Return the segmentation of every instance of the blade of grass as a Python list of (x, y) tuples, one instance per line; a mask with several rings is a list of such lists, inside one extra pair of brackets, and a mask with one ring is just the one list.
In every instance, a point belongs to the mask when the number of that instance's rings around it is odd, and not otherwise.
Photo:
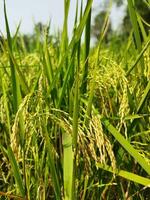
[(29, 89), (28, 85), (25, 79), (25, 77), (19, 68), (19, 67), (12, 53), (10, 51), (10, 56), (14, 66), (15, 67), (16, 75), (18, 78), (18, 82), (20, 83), (20, 87), (21, 87), (25, 95), (26, 95), (30, 92)]
[(130, 137), (131, 139), (134, 138), (139, 137), (140, 135), (140, 137), (144, 136), (145, 138), (145, 135), (149, 135), (150, 134), (150, 130), (146, 130), (148, 131), (139, 132), (135, 134)]
[(70, 62), (67, 70), (66, 71), (62, 87), (60, 91), (58, 102), (58, 103), (57, 107), (59, 108), (62, 102), (63, 98), (65, 95), (65, 91), (66, 91), (69, 80), (72, 70), (73, 64), (72, 65), (74, 58), (74, 57), (76, 53), (76, 45), (73, 49), (73, 50)]
[(53, 186), (54, 186), (55, 196), (56, 194), (56, 199), (60, 200), (61, 199), (60, 186), (57, 173), (56, 170), (54, 158), (52, 150), (53, 149), (52, 145), (50, 141), (49, 135), (47, 129), (48, 128), (43, 125), (45, 124), (42, 124), (43, 131), (43, 135), (45, 139), (46, 147), (48, 155), (47, 154), (48, 158), (48, 162), (51, 174)]
[[(4, 1), (4, 12), (6, 28), (8, 44), (9, 60), (11, 68), (11, 81), (12, 85), (13, 101), (13, 112), (16, 114), (19, 108), (20, 103), (21, 105), (22, 98), (20, 89), (20, 85), (17, 74), (16, 70), (16, 66), (15, 66), (13, 58), (14, 58), (13, 53), (12, 45), (12, 41), (10, 32), (9, 25), (7, 17), (6, 6), (5, 0)], [(19, 138), (22, 148), (24, 145), (24, 120), (22, 114), (23, 113), (20, 113), (19, 117), (20, 133)], [(19, 144), (15, 144), (18, 145), (19, 147)]]
[[(78, 131), (78, 127), (79, 109), (80, 104), (79, 97), (80, 93), (79, 86), (79, 73), (80, 65), (81, 47), (81, 38), (78, 42), (77, 47), (77, 64), (75, 78), (75, 86), (74, 97), (73, 114), (73, 134), (72, 138), (73, 142), (73, 150), (74, 154), (73, 163), (73, 170), (72, 187), (72, 199), (77, 199), (77, 191), (78, 193), (76, 186), (75, 182), (76, 184), (77, 168), (77, 157), (76, 159), (77, 153), (77, 149)], [(77, 0), (76, 10), (75, 27), (76, 28), (77, 19), (78, 9), (78, 2)], [(80, 20), (82, 17), (82, 3), (81, 1), (80, 14)]]
[(150, 168), (146, 161), (145, 160), (142, 156), (140, 156), (139, 152), (135, 149), (133, 147), (121, 134), (108, 120), (103, 118), (102, 120), (101, 118), (101, 120), (103, 124), (106, 128), (115, 138), (123, 147), (139, 164), (150, 176)]
[(112, 0), (110, 0), (108, 7), (108, 11), (106, 12), (103, 24), (101, 29), (102, 29), (99, 36), (99, 39), (97, 51), (97, 65), (99, 61), (99, 57), (101, 56), (99, 56), (101, 48), (101, 45), (104, 38), (106, 34), (109, 27), (110, 19), (109, 18), (111, 10), (112, 4)]
[(16, 160), (12, 150), (11, 147), (8, 147), (7, 152), (8, 157), (11, 164), (12, 170), (13, 170), (13, 174), (15, 178), (17, 184), (21, 195), (25, 198), (25, 191), (23, 182), (21, 177), (21, 173), (19, 172), (19, 168)]
[(62, 54), (66, 51), (67, 51), (68, 45), (68, 17), (70, 4), (70, 0), (64, 0), (64, 18), (63, 31), (61, 40), (62, 42), (61, 46), (61, 50)]
[(66, 200), (70, 200), (74, 199), (72, 197), (72, 191), (73, 175), (73, 157), (72, 142), (72, 138), (71, 134), (70, 134), (66, 132), (64, 132), (63, 135), (63, 150), (64, 154), (63, 159), (63, 173), (64, 177), (63, 175), (64, 181), (64, 197), (65, 195), (64, 199)]
[[(140, 113), (142, 111), (144, 104), (147, 99), (148, 95), (150, 91), (150, 81), (149, 81), (145, 89), (142, 97), (139, 103), (139, 104), (136, 109), (136, 114)], [(130, 128), (128, 129), (132, 130), (136, 123), (138, 119), (136, 118), (135, 117), (132, 121), (131, 125), (130, 123)]]
[[(142, 44), (140, 34), (138, 23), (136, 11), (135, 9), (136, 3), (133, 3), (133, 0), (128, 0), (128, 5), (129, 13), (131, 21), (133, 28), (135, 40), (137, 48), (139, 53), (142, 51)], [(143, 76), (144, 68), (144, 59), (142, 55), (141, 58), (141, 67), (139, 71)]]
[(5, 0), (4, 1), (4, 10), (5, 22), (6, 26), (7, 38), (8, 42), (9, 58), (10, 60), (11, 72), (12, 86), (13, 98), (14, 112), (16, 113), (21, 102), (21, 96), (19, 83), (15, 68), (12, 58), (10, 55), (12, 55), (13, 54), (12, 49), (12, 42), (10, 32), (8, 21), (7, 17), (6, 6)]
[(114, 173), (116, 176), (119, 176), (124, 178), (130, 181), (132, 181), (145, 186), (150, 187), (150, 179), (146, 178), (143, 177), (127, 171), (123, 170), (119, 170), (115, 169), (117, 170), (111, 169), (113, 168), (107, 165), (103, 165), (99, 163), (98, 162), (97, 167), (107, 171), (110, 172)]
[[(72, 188), (72, 199), (76, 199), (77, 191), (75, 183), (76, 183), (76, 178), (77, 168), (76, 164), (77, 148), (78, 132), (78, 126), (79, 110), (79, 103), (80, 105), (79, 98), (79, 94), (80, 96), (79, 91), (79, 62), (78, 62), (76, 70), (76, 74), (75, 87), (74, 103), (73, 114), (73, 134), (72, 138), (73, 142), (73, 150), (74, 154), (73, 167), (73, 171)], [(80, 53), (80, 45), (79, 43), (78, 50)]]
[(128, 5), (129, 13), (130, 17), (134, 32), (135, 39), (137, 47), (139, 52), (142, 50), (142, 44), (141, 42), (139, 29), (138, 24), (137, 16), (135, 8), (136, 4), (137, 3), (133, 3), (133, 0), (128, 0)]
[[(81, 89), (81, 93), (83, 94), (86, 93), (87, 89), (87, 84), (88, 68), (88, 64), (89, 66), (88, 61), (89, 63), (88, 58), (90, 50), (90, 45), (91, 29), (91, 9), (90, 9), (87, 20), (85, 28), (85, 42), (84, 46), (85, 44), (84, 51), (84, 59), (83, 74)], [(87, 2), (88, 4), (88, 1)]]
[[(99, 42), (98, 44), (97, 51), (96, 66), (98, 66), (100, 55), (100, 53), (101, 45), (107, 31), (109, 23), (109, 17), (112, 4), (112, 0), (111, 2), (110, 0), (108, 10), (106, 13), (104, 21), (102, 28), (102, 30), (100, 34)], [(95, 87), (95, 83), (94, 80), (91, 84), (91, 86), (89, 94), (88, 102), (87, 106), (86, 113), (84, 121), (85, 125), (88, 126), (89, 119), (91, 114), (92, 107), (93, 97), (94, 99)]]
[(150, 38), (145, 45), (140, 53), (137, 57), (134, 63), (128, 70), (126, 73), (126, 76), (129, 76), (131, 72), (135, 67), (143, 55), (144, 53), (148, 48), (150, 44)]
[(142, 22), (141, 16), (137, 13), (137, 17), (139, 26), (142, 34), (142, 36), (145, 42), (147, 41), (147, 35)]
[[(58, 68), (53, 79), (53, 81), (49, 90), (50, 93), (53, 88), (54, 88), (56, 83), (57, 83), (57, 79), (59, 78), (60, 71), (66, 58), (68, 55), (71, 49), (75, 49), (73, 48), (75, 47), (77, 42), (81, 39), (81, 36), (87, 20), (88, 16), (89, 13), (92, 5), (93, 0), (89, 0), (84, 12), (84, 13), (77, 28), (76, 29), (66, 52), (64, 52), (64, 53), (61, 60), (60, 61)], [(69, 65), (67, 70), (68, 72), (66, 76), (65, 80), (61, 90), (62, 90), (60, 96), (59, 105), (61, 102), (63, 94), (64, 95), (65, 95), (64, 90), (65, 92), (66, 86), (66, 82), (69, 78), (70, 74), (69, 72), (72, 70), (68, 69), (72, 67), (72, 65)]]
[(145, 89), (141, 100), (137, 108), (136, 114), (137, 112), (137, 114), (140, 113), (144, 105), (144, 101), (145, 102), (150, 91), (150, 81), (149, 81)]
[(91, 7), (92, 7), (93, 0), (88, 0), (88, 2), (87, 2), (85, 10), (78, 26), (69, 45), (69, 48), (72, 48), (73, 45), (80, 40), (83, 30), (86, 24), (87, 20), (89, 16), (89, 12), (91, 11)]
[[(54, 73), (52, 67), (51, 59), (50, 54), (48, 48), (48, 43), (47, 32), (46, 30), (45, 37), (44, 48), (43, 57), (45, 62), (44, 63), (45, 72), (47, 73), (45, 73), (48, 79), (48, 81), (49, 85), (50, 85), (53, 79), (53, 75)], [(49, 29), (48, 27), (47, 29)]]
[(21, 21), (19, 24), (20, 25), (18, 25), (14, 36), (13, 39), (12, 49), (14, 49), (15, 46), (17, 41), (19, 30), (21, 25)]
[[(6, 5), (5, 0), (4, 1), (4, 12), (6, 29), (8, 45), (8, 49), (9, 59), (11, 70), (11, 82), (12, 86), (13, 102), (13, 111), (15, 115), (18, 111), (22, 101), (21, 91), (20, 88), (20, 84), (16, 68), (17, 65), (15, 65), (13, 53), (13, 43), (10, 32), (9, 25), (7, 17)], [(18, 147), (21, 146), (22, 154), (23, 156), (22, 161), (24, 180), (25, 187), (26, 189), (26, 174), (25, 157), (25, 148), (24, 150), (25, 144), (25, 130), (23, 114), (21, 111), (19, 114), (19, 135), (16, 133), (15, 137), (20, 139), (16, 140), (19, 143), (15, 145)], [(20, 189), (20, 191), (24, 197), (25, 195), (25, 190), (23, 187), (23, 183), (21, 186), (21, 178), (19, 177), (19, 173), (13, 152), (9, 146), (8, 151), (8, 156), (12, 156), (13, 160), (11, 161), (10, 159), (11, 164), (15, 171), (16, 180)], [(23, 81), (24, 86), (26, 86), (24, 79), (22, 79)], [(22, 74), (20, 70), (18, 67), (18, 71)], [(23, 76), (20, 77), (24, 78)]]

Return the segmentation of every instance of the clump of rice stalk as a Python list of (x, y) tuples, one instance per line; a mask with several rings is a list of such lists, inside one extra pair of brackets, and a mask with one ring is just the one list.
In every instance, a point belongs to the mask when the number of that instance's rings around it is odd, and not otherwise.
[(20, 64), (23, 66), (31, 66), (29, 67), (33, 66), (38, 65), (36, 64), (40, 63), (40, 59), (38, 54), (36, 53), (31, 53), (29, 54), (28, 54), (24, 56), (22, 54), (22, 59), (20, 60)]
[[(83, 127), (85, 128), (84, 131), (82, 127), (79, 128), (79, 137), (78, 141), (79, 147), (79, 156), (82, 152), (82, 155), (85, 155), (83, 158), (85, 162), (85, 167), (86, 165), (87, 169), (91, 170), (92, 160), (92, 158), (95, 162), (95, 166), (98, 163), (100, 163), (104, 165), (110, 161), (110, 163), (113, 169), (117, 168), (116, 167), (116, 163), (114, 154), (112, 148), (112, 146), (109, 140), (103, 130), (101, 122), (101, 116), (99, 115), (92, 115), (92, 116), (89, 122), (89, 128)], [(86, 129), (86, 133), (85, 131)]]
[(20, 105), (18, 110), (15, 116), (14, 125), (13, 123), (12, 130), (12, 134), (10, 136), (10, 144), (15, 156), (17, 160), (19, 160), (21, 156), (21, 151), (20, 147), (21, 148), (19, 139), (18, 134), (19, 136), (19, 121), (20, 113), (24, 113), (23, 114), (24, 121), (26, 121), (26, 114), (27, 116), (26, 108), (26, 104), (27, 106), (29, 101), (30, 95), (27, 95), (24, 99)]
[(89, 89), (91, 85), (94, 81), (96, 97), (95, 98), (95, 105), (103, 116), (108, 117), (114, 117), (114, 116), (119, 118), (119, 121), (117, 125), (119, 130), (120, 130), (122, 126), (126, 127), (124, 119), (129, 113), (130, 109), (129, 108), (128, 96), (127, 95), (128, 81), (125, 75), (125, 72), (122, 67), (110, 58), (108, 57), (107, 52), (102, 52), (101, 55), (100, 60), (96, 65), (94, 59), (96, 59), (95, 54), (91, 57), (90, 61), (91, 65), (91, 68), (89, 72)]
[[(14, 152), (18, 151), (18, 155), (16, 155), (17, 160), (19, 161), (17, 157), (21, 158), (21, 154), (19, 155), (20, 149), (17, 145), (16, 138), (15, 140), (18, 129), (18, 116), (20, 112), (23, 114), (25, 122), (25, 137), (26, 141), (25, 146), (26, 166), (28, 166), (27, 172), (29, 177), (33, 176), (32, 175), (30, 168), (32, 169), (35, 168), (35, 173), (36, 191), (37, 195), (39, 195), (40, 179), (43, 175), (41, 170), (39, 177), (36, 175), (41, 168), (42, 167), (37, 165), (37, 160), (41, 159), (38, 148), (43, 149), (45, 145), (45, 140), (43, 131), (43, 123), (50, 131), (49, 136), (49, 140), (55, 142), (62, 134), (63, 142), (62, 146), (58, 146), (52, 145), (51, 148), (52, 153), (56, 162), (59, 160), (63, 160), (62, 154), (68, 146), (72, 144), (70, 140), (72, 136), (72, 120), (69, 115), (62, 110), (56, 109), (52, 107), (51, 108), (47, 108), (46, 102), (42, 93), (43, 87), (43, 74), (38, 81), (39, 85), (38, 91), (26, 96), (21, 104), (17, 113), (13, 127), (13, 133), (11, 137), (11, 145)], [(92, 173), (91, 169), (93, 160), (95, 164), (100, 163), (105, 164), (110, 162), (113, 169), (115, 169), (115, 159), (113, 151), (110, 143), (106, 135), (104, 134), (100, 119), (100, 115), (93, 115), (89, 122), (89, 129), (87, 129), (85, 133), (85, 127), (79, 126), (78, 144), (77, 153), (77, 165), (78, 167), (83, 160), (84, 164), (87, 169), (87, 176), (89, 172)], [(57, 127), (57, 134), (55, 135), (53, 127)], [(43, 190), (44, 194), (48, 185), (45, 185)], [(27, 181), (30, 181), (30, 178), (27, 178)], [(70, 137), (66, 137), (67, 133)], [(31, 158), (32, 162), (28, 162)], [(51, 123), (52, 127), (49, 127)], [(63, 152), (61, 148), (64, 148)], [(44, 166), (44, 160), (43, 163)], [(49, 175), (52, 176), (52, 174)]]

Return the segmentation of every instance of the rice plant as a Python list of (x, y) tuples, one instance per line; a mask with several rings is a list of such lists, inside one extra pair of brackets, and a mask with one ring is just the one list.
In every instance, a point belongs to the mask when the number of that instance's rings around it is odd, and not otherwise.
[[(150, 96), (150, 35), (144, 31), (143, 22), (136, 10), (136, 1), (128, 0), (128, 6), (133, 30), (127, 41), (119, 49), (114, 49), (113, 42), (106, 46), (104, 40), (109, 22), (109, 10), (106, 15), (98, 43), (94, 48), (90, 48), (90, 39), (92, 6), (93, 0), (86, 1), (86, 5), (77, 1), (72, 38), (68, 38), (68, 16), (70, 0), (64, 0), (64, 24), (62, 33), (55, 42), (55, 37), (49, 38), (49, 26), (45, 27), (42, 32), (37, 33), (35, 41), (29, 49), (24, 38), (19, 33), (19, 25), (14, 36), (11, 35), (6, 5), (4, 0), (4, 10), (7, 38), (2, 37), (0, 57), (0, 86), (1, 90), (0, 95), (0, 199), (8, 199), (45, 200), (49, 199), (66, 200), (87, 199), (91, 200), (104, 199), (149, 199), (150, 183), (150, 108), (149, 100)], [(144, 34), (145, 41), (140, 40), (140, 31)], [(83, 45), (81, 39), (82, 35), (84, 39)], [(131, 37), (134, 33), (135, 41)], [(150, 2), (146, 1), (148, 7)], [(43, 39), (39, 38), (39, 33)]]

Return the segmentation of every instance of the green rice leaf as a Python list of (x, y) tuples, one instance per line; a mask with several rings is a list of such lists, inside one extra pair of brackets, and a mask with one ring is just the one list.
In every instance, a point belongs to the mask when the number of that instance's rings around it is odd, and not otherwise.
[(13, 152), (11, 148), (12, 147), (8, 147), (7, 152), (8, 157), (11, 164), (12, 170), (13, 170), (13, 174), (15, 178), (17, 184), (21, 195), (24, 197), (25, 197), (25, 190), (23, 182), (20, 171), (19, 172), (19, 168)]
[(111, 172), (117, 176), (123, 177), (124, 178), (130, 181), (132, 181), (139, 184), (143, 185), (147, 187), (150, 187), (150, 179), (143, 177), (127, 171), (123, 170), (115, 169), (117, 170), (111, 169), (113, 168), (107, 165), (103, 165), (99, 163), (97, 163), (97, 167), (107, 171), (110, 172)]
[(143, 157), (141, 156), (137, 150), (133, 148), (133, 147), (121, 134), (108, 120), (103, 118), (102, 121), (103, 124), (106, 128), (115, 138), (126, 151), (132, 156), (145, 171), (150, 175), (150, 167)]

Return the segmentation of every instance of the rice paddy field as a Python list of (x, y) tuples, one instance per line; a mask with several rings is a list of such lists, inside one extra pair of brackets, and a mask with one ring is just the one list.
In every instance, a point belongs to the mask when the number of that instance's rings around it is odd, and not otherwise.
[[(37, 33), (34, 44), (29, 41), (30, 47), (28, 49), (23, 37), (19, 33), (19, 26), (14, 36), (11, 35), (5, 1), (4, 2), (4, 9), (7, 38), (1, 39), (0, 64), (0, 199), (37, 200), (116, 200), (150, 200), (150, 194), (150, 47), (150, 34), (145, 31), (142, 18), (138, 14), (135, 8), (134, 1), (128, 0), (128, 7), (132, 28), (131, 34), (125, 41), (121, 41), (119, 45), (115, 45), (113, 39), (107, 46), (104, 41), (108, 26), (109, 12), (107, 13), (100, 33), (98, 43), (90, 49), (91, 12), (92, 0), (88, 0), (85, 7), (77, 4), (72, 38), (68, 39), (68, 30), (67, 25), (70, 0), (64, 0), (64, 24), (62, 33), (57, 39), (53, 37), (49, 38), (48, 27), (41, 33)], [(146, 1), (148, 7), (150, 2)], [(80, 40), (82, 35), (84, 41)]]

